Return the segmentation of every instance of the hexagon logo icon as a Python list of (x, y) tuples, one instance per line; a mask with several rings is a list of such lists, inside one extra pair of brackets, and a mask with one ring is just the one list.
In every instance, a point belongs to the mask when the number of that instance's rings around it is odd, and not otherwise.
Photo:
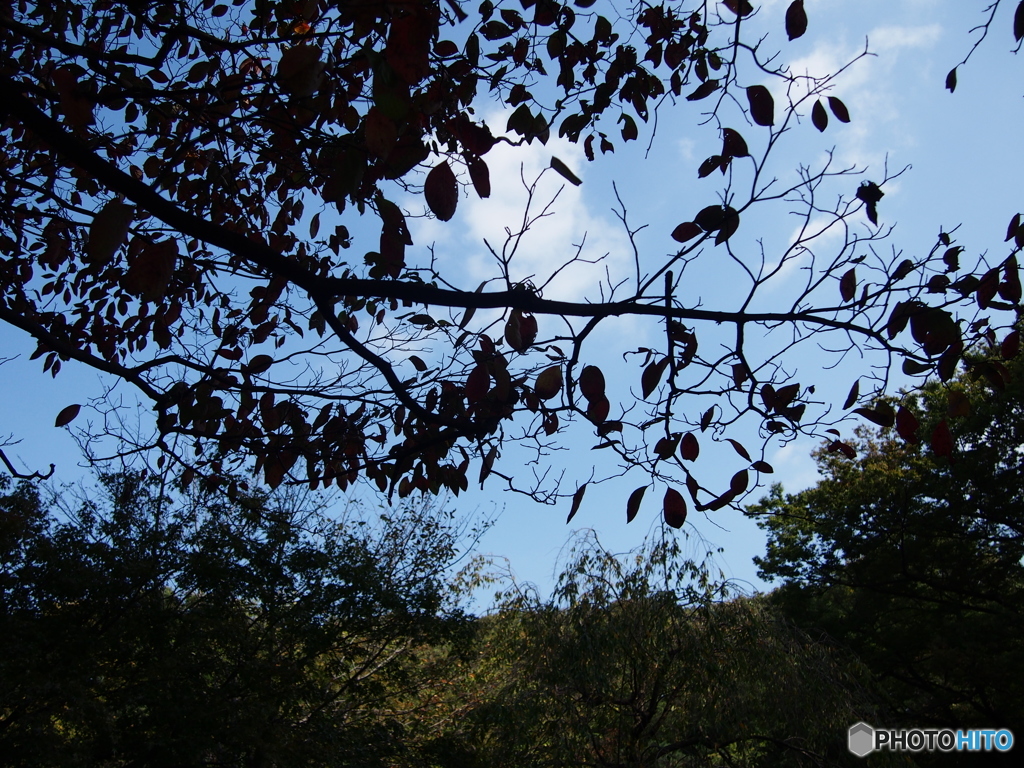
[(873, 737), (874, 731), (873, 727), (863, 722), (859, 722), (849, 728), (848, 735), (848, 748), (850, 752), (859, 757), (864, 757), (873, 751)]

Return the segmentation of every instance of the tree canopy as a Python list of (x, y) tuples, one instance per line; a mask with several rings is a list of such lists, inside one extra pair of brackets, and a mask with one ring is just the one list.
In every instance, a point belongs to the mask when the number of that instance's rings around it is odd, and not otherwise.
[[(973, 256), (943, 230), (913, 258), (873, 247), (886, 236), (883, 189), (899, 171), (840, 167), (832, 155), (780, 169), (779, 147), (853, 119), (831, 76), (792, 72), (777, 49), (814, 28), (801, 0), (791, 2), (780, 28), (761, 38), (755, 4), (734, 1), (616, 6), (536, 0), (465, 7), (456, 0), (342, 2), (278, 0), (29, 1), (0, 10), (1, 124), (0, 319), (33, 337), (43, 369), (55, 375), (71, 360), (132, 386), (155, 415), (140, 431), (119, 423), (114, 407), (93, 403), (105, 419), (92, 436), (113, 435), (121, 456), (158, 448), (187, 483), (197, 475), (214, 485), (247, 467), (270, 484), (348, 485), (365, 478), (386, 493), (460, 491), (491, 476), (543, 502), (571, 497), (574, 515), (591, 478), (525, 477), (512, 470), (516, 448), (541, 461), (581, 429), (644, 480), (628, 504), (631, 519), (653, 480), (667, 486), (661, 505), (669, 525), (682, 526), (688, 507), (719, 509), (745, 493), (753, 475), (772, 471), (757, 448), (732, 440), (739, 462), (728, 488), (711, 487), (694, 467), (701, 448), (741, 421), (756, 425), (760, 443), (835, 430), (833, 448), (847, 450), (834, 426), (842, 396), (816, 394), (814, 382), (794, 379), (785, 361), (798, 344), (875, 355), (879, 365), (854, 384), (844, 405), (883, 423), (897, 416), (876, 403), (894, 363), (911, 375), (951, 379), (975, 343), (996, 339), (1012, 357), (1019, 339), (1000, 314), (1021, 306), (1017, 251), (1024, 240), (1019, 215), (1008, 209), (1007, 246)], [(493, 186), (518, 180), (491, 177), (487, 156), (497, 144), (520, 147), (560, 137), (582, 145), (588, 160), (653, 137), (657, 113), (672, 108), (721, 141), (721, 149), (691, 170), (708, 185), (656, 253), (641, 253), (623, 204), (621, 222), (635, 253), (630, 267), (586, 286), (583, 301), (554, 297), (550, 281), (586, 261), (578, 252), (553, 261), (548, 274), (524, 275), (517, 270), (516, 247), (545, 209), (528, 211), (493, 251), (492, 273), (478, 286), (410, 234), (413, 216), (455, 220), (464, 195), (488, 196)], [(660, 342), (633, 350), (629, 390), (610, 383), (596, 359), (616, 316), (654, 325)], [(737, 290), (723, 307), (706, 307), (680, 289), (708, 260)], [(796, 235), (767, 251), (752, 225), (761, 211), (795, 216)], [(554, 155), (549, 170), (574, 185), (579, 176)], [(491, 103), (508, 108), (500, 126), (480, 116)], [(73, 422), (81, 403), (60, 412), (58, 427)], [(990, 377), (1004, 376), (1000, 361), (985, 363)]]
[(1024, 721), (1024, 692), (1020, 685), (1021, 633), (1024, 586), (1024, 513), (1020, 453), (1024, 440), (1024, 390), (1019, 362), (1013, 361), (1012, 378), (1003, 391), (992, 392), (990, 382), (960, 377), (947, 391), (934, 386), (924, 390), (914, 414), (923, 436), (947, 423), (958, 448), (954, 460), (934, 456), (918, 445), (881, 431), (861, 434), (855, 457), (819, 452), (817, 460), (825, 478), (812, 489), (786, 496), (779, 487), (749, 510), (769, 532), (768, 553), (758, 562), (763, 576), (784, 582), (773, 599), (802, 626), (824, 629), (837, 641), (853, 649), (882, 683), (901, 721), (954, 727), (999, 722), (1018, 731)]
[(466, 624), (448, 580), (461, 538), (449, 512), (420, 503), (376, 522), (355, 512), (330, 517), (297, 494), (270, 496), (181, 495), (137, 475), (107, 475), (102, 498), (75, 503), (44, 500), (38, 487), (24, 482), (0, 495), (0, 751), (8, 766), (391, 765), (413, 747), (402, 735), (409, 712), (399, 702), (416, 694), (428, 664), (412, 665), (419, 647), (446, 642)]

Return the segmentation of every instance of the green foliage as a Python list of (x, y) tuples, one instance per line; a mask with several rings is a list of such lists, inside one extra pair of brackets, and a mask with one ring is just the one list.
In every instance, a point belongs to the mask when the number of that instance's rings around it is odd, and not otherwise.
[(427, 506), (406, 506), (373, 526), (353, 515), (337, 523), (296, 497), (216, 496), (173, 497), (155, 482), (123, 475), (103, 477), (104, 501), (76, 506), (69, 517), (42, 500), (37, 489), (22, 483), (0, 498), (0, 719), (0, 749), (5, 766), (388, 765), (404, 751), (401, 720), (387, 708), (388, 697), (420, 683), (408, 667), (419, 643), (442, 640), (461, 624), (444, 576), (455, 555), (456, 536), (449, 515)]
[[(778, 486), (748, 512), (759, 517), (770, 538), (766, 556), (758, 561), (763, 576), (784, 581), (772, 600), (803, 626), (819, 628), (855, 651), (883, 685), (891, 701), (893, 726), (1005, 727), (1024, 733), (1024, 564), (1024, 468), (1020, 462), (1024, 436), (1024, 371), (1018, 362), (996, 378), (963, 376), (946, 387), (934, 386), (923, 391), (916, 414), (920, 435), (930, 435), (947, 423), (956, 444), (951, 457), (944, 457), (882, 431), (862, 432), (855, 458), (819, 450), (816, 459), (825, 478), (811, 489), (789, 496)], [(971, 370), (984, 375), (992, 361), (975, 360)]]
[(544, 601), (531, 591), (512, 590), (495, 614), (480, 620), (476, 660), (463, 663), (460, 683), (447, 699), (458, 743), (471, 746), (466, 765), (511, 766), (605, 765), (610, 766), (713, 766), (838, 765), (850, 761), (844, 741), (848, 725), (875, 713), (861, 684), (861, 670), (793, 627), (762, 599), (723, 601), (704, 568), (681, 557), (676, 540), (664, 540), (626, 558), (611, 555), (590, 535), (579, 540), (563, 572), (555, 596)]

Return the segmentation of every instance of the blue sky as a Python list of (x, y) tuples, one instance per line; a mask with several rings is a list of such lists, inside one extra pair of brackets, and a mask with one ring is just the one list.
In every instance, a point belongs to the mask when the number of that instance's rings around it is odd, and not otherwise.
[[(847, 126), (833, 120), (823, 135), (805, 123), (786, 137), (772, 165), (781, 176), (802, 164), (815, 164), (833, 147), (839, 164), (869, 169), (865, 178), (881, 178), (881, 166), (913, 168), (887, 187), (879, 211), (882, 225), (896, 225), (892, 237), (878, 247), (917, 255), (928, 250), (940, 229), (953, 230), (968, 254), (1000, 253), (1007, 221), (1024, 206), (1018, 194), (1024, 156), (1014, 145), (1024, 118), (1022, 60), (1012, 54), (1012, 3), (1000, 8), (989, 39), (960, 71), (954, 95), (944, 89), (945, 74), (967, 54), (987, 3), (959, 0), (805, 1), (810, 26), (803, 39), (787, 41), (782, 20), (789, 0), (768, 0), (751, 23), (768, 34), (764, 47), (779, 50), (795, 71), (823, 75), (868, 49), (872, 51), (839, 79), (833, 92), (847, 104), (854, 120)], [(464, 197), (452, 222), (416, 219), (413, 233), (418, 249), (432, 242), (439, 265), (469, 290), (495, 273), (485, 240), (499, 250), (522, 218), (527, 195), (520, 178), (537, 183), (533, 206), (550, 208), (518, 245), (513, 274), (539, 282), (580, 245), (580, 256), (600, 262), (568, 268), (544, 289), (546, 298), (597, 299), (600, 279), (632, 269), (632, 252), (621, 222), (615, 216), (614, 182), (633, 226), (647, 225), (635, 238), (642, 258), (655, 262), (675, 248), (668, 233), (713, 199), (718, 175), (698, 181), (697, 165), (721, 146), (717, 129), (699, 126), (701, 102), (665, 108), (649, 155), (641, 140), (588, 164), (581, 148), (559, 139), (525, 148), (496, 147), (487, 157), (494, 188), (490, 200)], [(638, 519), (625, 525), (625, 499), (644, 479), (633, 472), (622, 479), (591, 486), (571, 527), (564, 524), (569, 505), (543, 506), (502, 490), (495, 477), (454, 502), (466, 513), (498, 514), (497, 522), (481, 543), (481, 551), (506, 557), (517, 578), (549, 589), (559, 554), (572, 529), (594, 528), (609, 549), (623, 551), (636, 547), (659, 521), (662, 486), (650, 488)], [(102, 396), (113, 383), (68, 364), (55, 380), (27, 359), (33, 346), (5, 327), (2, 356), (19, 358), (0, 366), (0, 433), (23, 441), (5, 451), (30, 471), (57, 462), (57, 478), (70, 482), (81, 474), (79, 452), (67, 430), (52, 428), (54, 416), (66, 405)], [(750, 559), (763, 550), (763, 536), (742, 514), (729, 509), (707, 514), (692, 512), (684, 531), (693, 557), (722, 547), (714, 559), (725, 575), (750, 589), (762, 588)], [(600, 364), (621, 397), (638, 388), (640, 367), (621, 352), (657, 342), (659, 329), (650, 323), (621, 319), (610, 324), (586, 361)], [(568, 490), (587, 479), (594, 461), (605, 461), (587, 425), (576, 425), (561, 442), (564, 449), (533, 464), (527, 454), (510, 450), (506, 457), (521, 474), (564, 471)], [(848, 359), (833, 372), (820, 373), (826, 357), (808, 345), (786, 360), (803, 383), (817, 383), (824, 399), (841, 405), (853, 376), (873, 361)], [(776, 471), (772, 479), (795, 491), (814, 482), (813, 440), (801, 439), (765, 454)], [(763, 240), (767, 258), (793, 238), (794, 221), (782, 205), (743, 228), (740, 247), (755, 248)], [(710, 250), (689, 289), (691, 300), (713, 309), (730, 301), (732, 284)], [(737, 467), (735, 454), (709, 448), (701, 468), (724, 484)], [(114, 387), (110, 396), (123, 399), (125, 420), (148, 419), (126, 388)], [(584, 180), (577, 189), (546, 168), (555, 154)], [(500, 104), (481, 104), (478, 111), (492, 126), (504, 125)], [(845, 179), (834, 192), (852, 195), (857, 180)], [(742, 131), (756, 152), (757, 130), (746, 125)], [(98, 416), (87, 409), (74, 426), (84, 425)], [(423, 201), (410, 198), (401, 202), (413, 213)], [(752, 431), (728, 434), (742, 440), (753, 439)], [(614, 467), (604, 462), (598, 470), (614, 474)]]

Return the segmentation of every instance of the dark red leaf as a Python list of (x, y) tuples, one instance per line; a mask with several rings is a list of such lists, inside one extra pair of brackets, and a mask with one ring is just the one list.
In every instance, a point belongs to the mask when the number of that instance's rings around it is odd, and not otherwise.
[(673, 437), (663, 437), (659, 439), (654, 449), (656, 455), (660, 458), (664, 460), (671, 458), (675, 451), (680, 439), (678, 433)]
[(693, 221), (702, 229), (707, 232), (715, 231), (721, 228), (725, 219), (725, 209), (720, 205), (711, 205), (700, 210)]
[(648, 486), (641, 486), (633, 491), (628, 499), (626, 508), (627, 524), (635, 518), (638, 512), (644, 495)]
[(695, 435), (689, 432), (681, 438), (680, 452), (682, 459), (689, 461), (695, 461), (699, 454), (699, 443)]
[(850, 119), (849, 111), (843, 101), (835, 97), (829, 96), (828, 99), (829, 106), (833, 114), (840, 122), (849, 123)]
[(424, 196), (430, 209), (439, 220), (448, 221), (455, 215), (458, 199), (458, 186), (456, 178), (447, 161), (443, 161), (432, 169), (428, 174), (424, 184)]
[(700, 428), (702, 432), (706, 431), (712, 421), (714, 410), (714, 406), (710, 406), (702, 415), (700, 422)]
[(553, 398), (561, 391), (563, 383), (562, 371), (560, 365), (553, 365), (541, 372), (537, 377), (535, 384), (534, 390), (538, 398), (542, 400), (547, 400)]
[(746, 92), (752, 118), (756, 124), (767, 127), (774, 125), (774, 100), (769, 90), (764, 85), (755, 85), (747, 88)]
[(661, 360), (652, 362), (647, 366), (643, 372), (641, 379), (642, 392), (645, 399), (649, 397), (658, 386), (669, 361), (667, 357)]
[(703, 231), (699, 225), (694, 222), (683, 222), (676, 227), (672, 232), (671, 237), (678, 242), (682, 243), (700, 235)]
[(738, 16), (746, 16), (753, 12), (753, 7), (749, 1), (750, 0), (723, 0), (723, 4), (731, 11)]
[(800, 37), (806, 32), (808, 21), (804, 7), (803, 0), (794, 0), (788, 8), (785, 17), (785, 23), (787, 34), (790, 40), (793, 40)]
[(752, 463), (752, 468), (761, 473), (766, 474), (772, 474), (774, 471), (773, 467), (765, 461), (760, 460)]
[(606, 421), (610, 411), (610, 401), (605, 397), (601, 397), (590, 402), (586, 412), (587, 418), (593, 423), (597, 425), (601, 424)]
[(62, 409), (56, 417), (54, 426), (58, 428), (65, 426), (75, 419), (79, 413), (81, 408), (80, 404), (72, 404)]
[(1016, 236), (1021, 224), (1021, 214), (1017, 213), (1012, 218), (1008, 226), (1005, 241), (1008, 242)]
[(1022, 297), (1022, 289), (1016, 256), (1011, 255), (1004, 264), (1004, 280), (999, 284), (998, 291), (1001, 298), (1008, 302), (1016, 304), (1020, 302)]
[(982, 277), (977, 289), (976, 298), (978, 305), (981, 309), (986, 309), (995, 297), (998, 291), (999, 281), (998, 269), (992, 268)]
[(488, 392), (490, 385), (490, 376), (484, 365), (478, 364), (473, 369), (467, 379), (465, 390), (466, 398), (469, 403), (474, 403), (480, 401)]
[(728, 437), (727, 440), (733, 447), (736, 452), (743, 458), (749, 462), (751, 458), (748, 452), (743, 445), (734, 439)]
[(672, 488), (667, 488), (663, 503), (663, 512), (665, 522), (671, 527), (677, 529), (681, 528), (685, 522), (687, 514), (687, 506), (685, 500), (679, 492)]
[(587, 487), (587, 483), (584, 483), (574, 494), (570, 511), (567, 518), (566, 523), (568, 524), (575, 515), (579, 509)]
[(723, 212), (723, 220), (722, 225), (715, 240), (715, 244), (718, 245), (728, 240), (737, 230), (740, 222), (739, 213), (730, 207), (726, 207)]
[(552, 156), (550, 163), (550, 167), (575, 186), (580, 186), (582, 182), (563, 161), (556, 157)]
[(821, 132), (827, 129), (828, 121), (828, 115), (821, 101), (819, 100), (813, 104), (811, 115), (811, 119), (814, 126)]
[(579, 377), (578, 382), (581, 394), (589, 401), (601, 400), (605, 395), (605, 380), (603, 374), (599, 368), (595, 366), (585, 366), (582, 371)]
[(713, 155), (701, 163), (698, 170), (698, 178), (704, 178), (719, 168), (723, 161), (723, 157), (719, 155)]
[(1005, 359), (1012, 359), (1018, 354), (1020, 347), (1020, 333), (1017, 329), (1007, 335), (1001, 344), (1001, 356)]
[(687, 101), (695, 101), (704, 99), (711, 95), (719, 87), (719, 81), (716, 79), (709, 79), (698, 86), (693, 92), (686, 96)]
[(844, 410), (848, 409), (856, 403), (859, 397), (859, 377), (853, 384), (845, 401), (843, 407)]
[(931, 438), (931, 447), (934, 453), (939, 456), (943, 456), (952, 457), (954, 442), (947, 421), (944, 419), (935, 426)]
[(800, 385), (796, 383), (779, 388), (775, 393), (775, 402), (774, 406), (776, 410), (780, 412), (790, 404), (795, 398), (799, 392)]
[(897, 411), (895, 423), (897, 432), (903, 439), (909, 443), (914, 444), (918, 442), (917, 434), (920, 424), (913, 412), (901, 405)]
[(736, 473), (732, 478), (730, 482), (730, 492), (737, 496), (744, 492), (747, 489), (749, 481), (749, 472), (745, 469)]
[(749, 152), (747, 144), (739, 132), (731, 128), (723, 128), (723, 148), (722, 155), (726, 157), (744, 157), (749, 156)]
[(856, 294), (856, 277), (855, 268), (851, 268), (843, 275), (840, 281), (840, 289), (841, 297), (844, 302), (849, 302), (853, 300)]
[(835, 439), (828, 447), (828, 451), (833, 453), (838, 451), (843, 453), (847, 458), (853, 460), (856, 456), (856, 452), (852, 447), (845, 443)]
[(861, 416), (875, 424), (884, 428), (891, 427), (895, 420), (895, 413), (889, 405), (883, 402), (878, 404), (875, 409), (863, 408), (857, 408), (853, 412)]
[(765, 408), (768, 413), (770, 413), (775, 410), (776, 404), (776, 395), (774, 387), (770, 383), (766, 383), (761, 387), (760, 395)]
[(466, 159), (470, 177), (475, 190), (480, 198), (487, 198), (490, 196), (491, 188), (489, 173), (489, 169), (484, 160), (474, 156), (468, 156)]

